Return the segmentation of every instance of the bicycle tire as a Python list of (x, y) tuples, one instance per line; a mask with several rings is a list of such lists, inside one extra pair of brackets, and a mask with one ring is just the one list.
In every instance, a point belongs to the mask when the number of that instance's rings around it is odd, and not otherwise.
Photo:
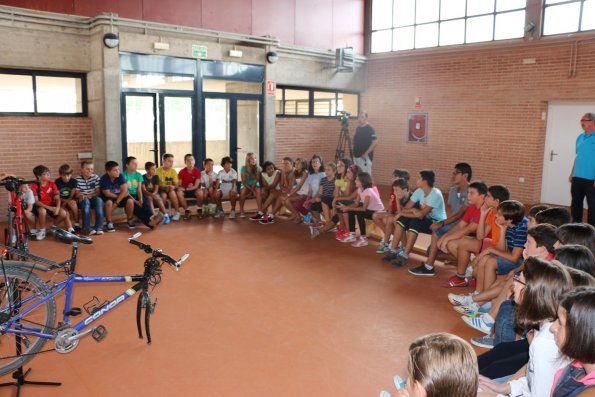
[[(29, 308), (37, 302), (34, 296), (45, 296), (51, 293), (49, 286), (39, 277), (30, 271), (7, 265), (5, 260), (5, 266), (0, 268), (0, 325), (6, 324), (5, 313), (11, 316), (15, 314), (15, 310), (10, 310), (10, 300), (21, 299), (16, 303), (21, 305), (20, 309)], [(21, 355), (16, 356), (16, 334), (4, 332), (0, 334), (0, 377), (13, 372), (34, 358), (41, 349), (48, 339), (28, 335), (22, 336)], [(25, 315), (19, 324), (26, 324), (31, 327), (39, 327), (39, 331), (45, 333), (53, 333), (56, 311), (56, 304), (54, 298), (50, 298)], [(19, 303), (28, 298), (33, 298), (31, 302)], [(15, 330), (14, 324), (11, 328)], [(18, 290), (18, 294), (13, 293)]]

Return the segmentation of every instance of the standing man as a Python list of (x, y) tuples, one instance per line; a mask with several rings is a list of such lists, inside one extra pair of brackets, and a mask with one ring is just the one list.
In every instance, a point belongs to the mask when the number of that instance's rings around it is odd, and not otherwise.
[(374, 150), (378, 143), (376, 133), (374, 128), (368, 121), (368, 113), (361, 111), (358, 116), (358, 121), (359, 125), (356, 130), (354, 138), (354, 147), (353, 149), (354, 163), (360, 167), (365, 172), (372, 174), (372, 163), (374, 154)]
[(571, 211), (574, 222), (582, 222), (583, 214), (583, 202), (586, 195), (588, 207), (588, 223), (595, 226), (595, 113), (586, 113), (581, 119), (581, 126), (584, 132), (577, 137), (576, 144), (576, 156), (569, 180), (571, 183)]

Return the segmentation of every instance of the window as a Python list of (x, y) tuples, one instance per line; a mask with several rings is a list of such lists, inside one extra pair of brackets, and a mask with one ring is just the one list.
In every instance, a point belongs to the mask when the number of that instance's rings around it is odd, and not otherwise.
[(279, 116), (305, 116), (328, 117), (336, 117), (338, 112), (347, 112), (354, 116), (358, 114), (358, 104), (359, 98), (358, 94), (331, 91), (327, 91), (299, 88), (277, 87), (276, 94), (276, 114)]
[(16, 70), (0, 70), (0, 114), (62, 115), (86, 116), (87, 112), (86, 97), (86, 82), (85, 75), (79, 74)]
[[(372, 11), (371, 52), (376, 53), (489, 41), (519, 38), (524, 36), (526, 0), (373, 0)], [(579, 0), (586, 3), (595, 2), (595, 0)]]
[(543, 35), (549, 35), (586, 31), (595, 29), (595, 0), (545, 0), (543, 23)]

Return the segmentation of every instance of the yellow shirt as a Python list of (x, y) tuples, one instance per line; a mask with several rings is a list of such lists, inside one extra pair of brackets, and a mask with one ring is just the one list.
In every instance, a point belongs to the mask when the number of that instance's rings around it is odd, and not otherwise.
[(173, 167), (167, 170), (164, 170), (163, 167), (159, 167), (156, 171), (156, 173), (159, 177), (160, 183), (163, 186), (177, 186), (178, 184), (178, 174)]

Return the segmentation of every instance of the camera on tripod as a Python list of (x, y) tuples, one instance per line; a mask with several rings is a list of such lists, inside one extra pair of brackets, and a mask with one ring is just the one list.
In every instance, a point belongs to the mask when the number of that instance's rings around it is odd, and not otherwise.
[(349, 119), (351, 115), (350, 113), (344, 111), (340, 111), (337, 113), (337, 117), (338, 119), (341, 123), (343, 127), (348, 127), (349, 125)]

